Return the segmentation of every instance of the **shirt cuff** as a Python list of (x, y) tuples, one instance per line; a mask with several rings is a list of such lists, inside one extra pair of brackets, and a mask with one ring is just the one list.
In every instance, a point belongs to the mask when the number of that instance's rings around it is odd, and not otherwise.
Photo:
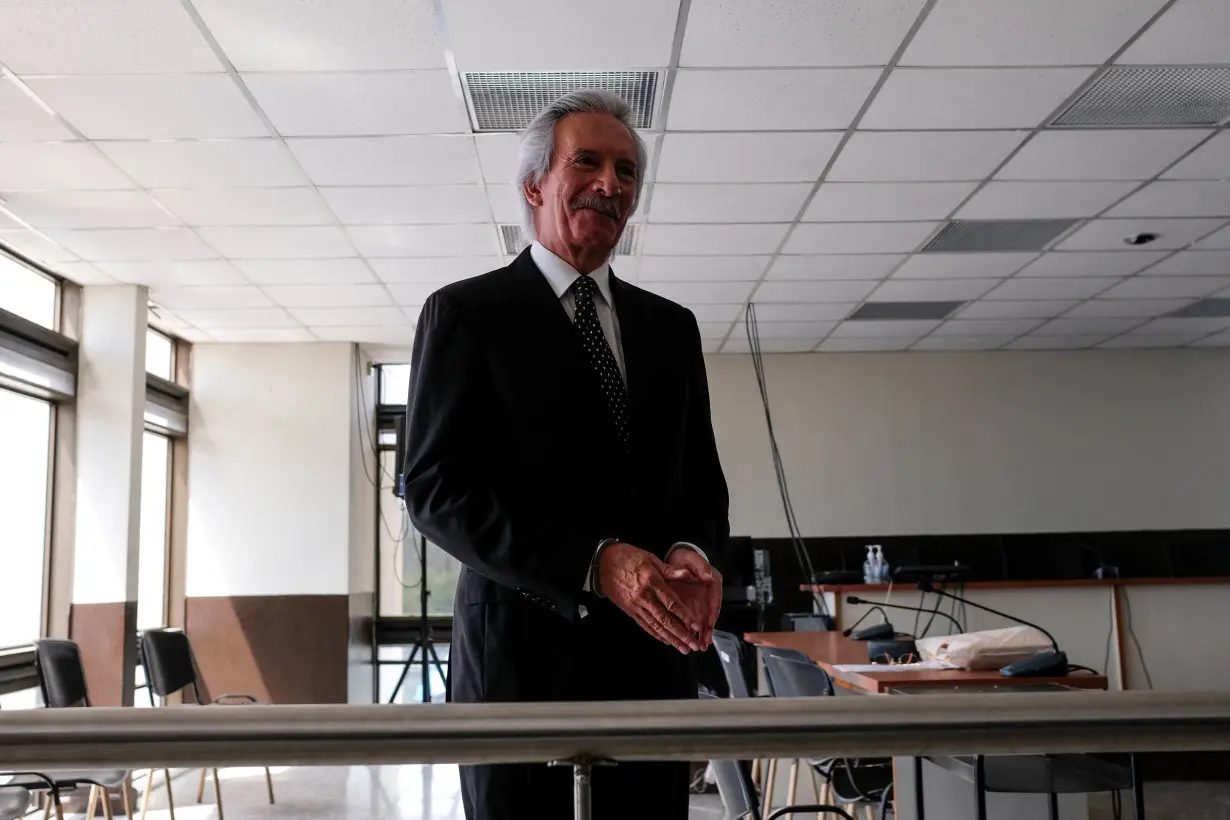
[(696, 545), (689, 542), (675, 542), (667, 552), (665, 560), (669, 561), (671, 555), (676, 549), (685, 548), (693, 550), (708, 563), (709, 560), (705, 552)]

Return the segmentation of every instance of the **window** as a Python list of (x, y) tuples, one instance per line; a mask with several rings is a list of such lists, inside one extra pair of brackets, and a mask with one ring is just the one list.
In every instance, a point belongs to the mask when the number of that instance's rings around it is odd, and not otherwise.
[(58, 283), (53, 279), (16, 261), (0, 252), (0, 308), (54, 331), (57, 326), (58, 302)]
[(47, 541), (48, 493), (51, 461), (52, 408), (48, 402), (0, 389), (0, 539), (3, 561), (4, 592), (0, 597), (0, 648), (24, 645), (41, 637), (45, 583), (44, 565)]
[(380, 404), (404, 405), (407, 401), (410, 379), (410, 365), (380, 365)]
[(170, 441), (164, 436), (146, 431), (143, 442), (143, 449), (137, 627), (141, 630), (166, 626), (166, 572), (168, 520)]
[(174, 381), (174, 345), (170, 338), (155, 330), (151, 329), (147, 331), (146, 364), (146, 372), (169, 381)]

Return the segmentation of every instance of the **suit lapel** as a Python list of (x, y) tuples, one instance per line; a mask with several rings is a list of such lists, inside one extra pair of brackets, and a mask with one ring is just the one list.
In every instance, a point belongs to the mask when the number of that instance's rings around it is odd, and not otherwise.
[(653, 357), (652, 341), (647, 332), (652, 325), (646, 314), (646, 306), (635, 289), (615, 276), (612, 269), (611, 278), (611, 289), (616, 313), (618, 317), (631, 421), (633, 429), (633, 447), (638, 439), (636, 433), (651, 405), (648, 393)]

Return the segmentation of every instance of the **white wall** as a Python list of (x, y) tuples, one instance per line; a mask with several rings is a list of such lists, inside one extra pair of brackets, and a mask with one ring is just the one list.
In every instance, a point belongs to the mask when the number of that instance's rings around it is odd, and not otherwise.
[[(772, 355), (765, 358), (771, 410), (803, 536), (874, 535), (1201, 528), (1230, 528), (1230, 352), (1185, 350), (934, 354)], [(787, 535), (770, 459), (764, 418), (750, 356), (720, 356), (707, 359), (715, 428), (732, 498), (732, 532), (760, 537)]]

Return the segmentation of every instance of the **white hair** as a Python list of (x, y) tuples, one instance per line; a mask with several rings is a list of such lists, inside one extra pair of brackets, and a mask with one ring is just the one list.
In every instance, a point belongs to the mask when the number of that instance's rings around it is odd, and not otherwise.
[(599, 89), (574, 90), (560, 97), (538, 113), (522, 134), (517, 168), (514, 184), (521, 212), (521, 228), (523, 236), (531, 242), (536, 238), (533, 222), (533, 208), (526, 197), (525, 188), (527, 184), (539, 185), (549, 170), (554, 147), (555, 125), (570, 114), (599, 113), (611, 115), (626, 127), (634, 141), (636, 153), (636, 193), (632, 207), (633, 213), (639, 201), (647, 169), (647, 152), (644, 142), (635, 130), (630, 105), (613, 92)]

